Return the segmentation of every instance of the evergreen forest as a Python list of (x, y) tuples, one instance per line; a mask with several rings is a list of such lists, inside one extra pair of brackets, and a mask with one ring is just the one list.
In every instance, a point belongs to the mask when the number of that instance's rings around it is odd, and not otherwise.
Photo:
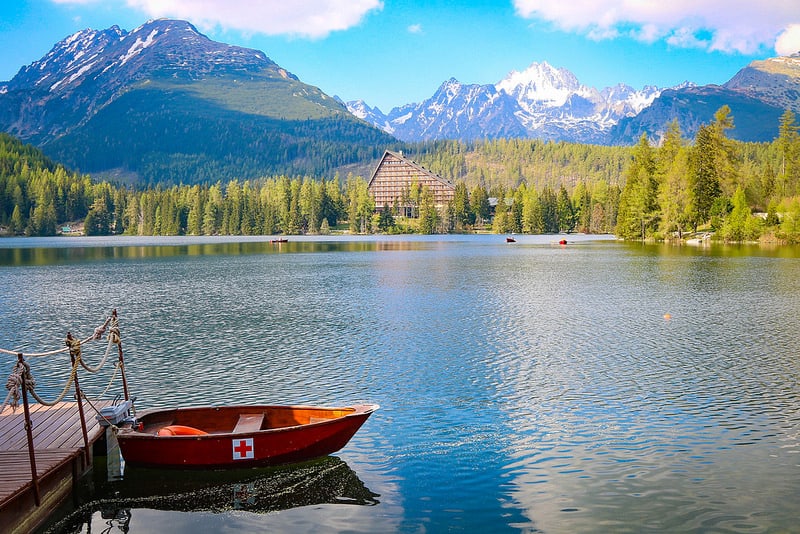
[(540, 233), (563, 232), (612, 233), (623, 239), (664, 240), (679, 239), (702, 232), (727, 241), (771, 240), (792, 243), (800, 241), (800, 128), (792, 111), (786, 111), (775, 126), (776, 138), (771, 143), (743, 143), (727, 137), (735, 125), (731, 109), (722, 105), (711, 122), (700, 127), (694, 139), (685, 139), (675, 121), (657, 145), (643, 136), (634, 147), (604, 146), (534, 140), (501, 139), (472, 142), (445, 141), (399, 145), (413, 160), (456, 184), (455, 199), (444, 209), (435, 208), (430, 190), (412, 186), (403, 200), (413, 205), (413, 217), (400, 217), (394, 206), (375, 206), (367, 188), (369, 176), (341, 175), (327, 167), (305, 176), (278, 175), (249, 180), (206, 180), (177, 185), (154, 184), (138, 187), (93, 180), (48, 159), (38, 149), (0, 133), (0, 235), (46, 236), (66, 232), (66, 226), (81, 226), (86, 235), (232, 235), (323, 234), (336, 231), (359, 233), (435, 233), (489, 231), (500, 233)]

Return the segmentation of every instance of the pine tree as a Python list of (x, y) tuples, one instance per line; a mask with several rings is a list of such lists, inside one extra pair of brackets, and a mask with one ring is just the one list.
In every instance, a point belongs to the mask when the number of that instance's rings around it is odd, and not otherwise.
[(543, 233), (544, 229), (541, 206), (536, 189), (532, 187), (528, 187), (523, 201), (523, 205), (522, 222), (523, 226), (522, 231), (526, 233), (535, 234)]
[(87, 236), (102, 236), (110, 234), (110, 226), (111, 216), (108, 211), (106, 203), (103, 198), (96, 198), (90, 209), (84, 222), (84, 231)]
[(655, 178), (655, 163), (653, 151), (647, 139), (646, 135), (642, 135), (639, 142), (634, 150), (632, 161), (625, 174), (625, 185), (620, 198), (616, 232), (618, 236), (628, 239), (645, 239), (651, 236), (657, 227), (658, 219), (658, 211), (657, 198), (658, 184)]
[(779, 191), (782, 196), (787, 197), (794, 196), (798, 190), (798, 181), (800, 181), (800, 134), (797, 133), (800, 128), (795, 122), (795, 116), (793, 112), (787, 109), (782, 115), (780, 120), (779, 135), (777, 143), (781, 158), (780, 168), (778, 180), (780, 187)]
[(688, 217), (687, 210), (689, 205), (687, 176), (688, 168), (688, 153), (684, 146), (677, 120), (674, 120), (668, 127), (662, 146), (656, 152), (656, 172), (658, 179), (658, 202), (660, 209), (660, 230), (666, 239), (675, 232), (678, 239), (682, 238), (683, 227)]
[(483, 225), (489, 216), (490, 208), (487, 191), (484, 187), (479, 185), (474, 188), (470, 197), (470, 204), (471, 210), (475, 217), (475, 223)]
[(463, 181), (457, 183), (455, 187), (454, 196), (452, 202), (452, 208), (453, 212), (455, 229), (461, 231), (468, 226), (474, 223), (474, 214), (470, 206), (469, 199), (469, 195), (466, 185)]
[(419, 213), (419, 224), (420, 232), (424, 234), (432, 234), (436, 232), (440, 222), (440, 217), (435, 205), (433, 192), (427, 187), (422, 186), (420, 190)]
[(395, 225), (395, 221), (388, 204), (384, 204), (380, 214), (378, 226), (379, 231), (384, 232), (389, 232)]
[(25, 223), (21, 213), (20, 207), (17, 205), (15, 205), (13, 211), (10, 221), (9, 226), (9, 231), (12, 235), (23, 234), (25, 227)]
[(559, 190), (557, 201), (557, 213), (559, 232), (573, 232), (575, 225), (575, 216), (573, 207), (568, 193), (563, 183)]
[(696, 232), (699, 225), (708, 221), (711, 213), (711, 208), (714, 202), (721, 194), (721, 190), (717, 165), (718, 157), (717, 153), (718, 149), (713, 128), (704, 124), (699, 129), (696, 135), (694, 148), (691, 153), (688, 179), (690, 204), (689, 209), (690, 219)]
[(742, 187), (738, 187), (732, 199), (732, 209), (730, 213), (726, 218), (720, 230), (723, 238), (728, 241), (741, 241), (745, 239), (747, 232), (747, 223), (751, 215), (750, 209), (747, 203), (745, 194)]

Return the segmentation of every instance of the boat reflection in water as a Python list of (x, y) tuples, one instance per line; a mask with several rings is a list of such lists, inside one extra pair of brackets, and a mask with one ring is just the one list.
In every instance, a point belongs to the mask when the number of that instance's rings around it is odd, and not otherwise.
[(201, 512), (222, 513), (238, 510), (262, 514), (311, 505), (330, 504), (371, 506), (379, 504), (378, 495), (369, 490), (350, 467), (341, 458), (329, 456), (308, 462), (268, 468), (203, 471), (182, 471), (126, 467), (123, 479), (111, 482), (95, 481), (94, 497), (52, 528), (52, 532), (93, 532), (92, 523), (97, 522), (99, 513), (107, 533), (115, 528), (122, 532), (128, 532), (131, 522), (137, 511), (156, 510), (175, 512)]

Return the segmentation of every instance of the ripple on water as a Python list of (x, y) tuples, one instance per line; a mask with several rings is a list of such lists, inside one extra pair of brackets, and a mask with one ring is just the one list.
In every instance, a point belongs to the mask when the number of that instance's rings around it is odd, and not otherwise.
[[(305, 403), (378, 402), (383, 406), (341, 454), (381, 497), (377, 510), (394, 531), (457, 530), (573, 532), (707, 532), (790, 531), (796, 520), (800, 426), (797, 359), (800, 275), (794, 259), (717, 257), (712, 254), (617, 245), (560, 247), (520, 239), (515, 248), (493, 246), (481, 236), (458, 244), (425, 242), (405, 250), (312, 252), (148, 257), (6, 270), (0, 280), (7, 330), (39, 347), (61, 342), (63, 331), (91, 329), (110, 304), (121, 309), (129, 379), (142, 406), (244, 402)], [(54, 361), (38, 370), (43, 388), (61, 372)], [(56, 333), (52, 334), (52, 317), (67, 317)], [(315, 510), (305, 508), (306, 518), (320, 518)]]

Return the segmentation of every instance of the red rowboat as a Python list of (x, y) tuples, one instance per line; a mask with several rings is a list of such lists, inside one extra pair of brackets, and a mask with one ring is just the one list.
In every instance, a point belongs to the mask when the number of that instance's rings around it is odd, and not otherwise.
[(122, 456), (128, 465), (175, 468), (218, 468), (263, 466), (298, 462), (329, 455), (343, 448), (372, 413), (378, 409), (378, 405), (367, 404), (345, 407), (277, 406), (244, 406), (176, 408), (151, 410), (138, 415), (133, 428), (121, 428), (117, 436)]

